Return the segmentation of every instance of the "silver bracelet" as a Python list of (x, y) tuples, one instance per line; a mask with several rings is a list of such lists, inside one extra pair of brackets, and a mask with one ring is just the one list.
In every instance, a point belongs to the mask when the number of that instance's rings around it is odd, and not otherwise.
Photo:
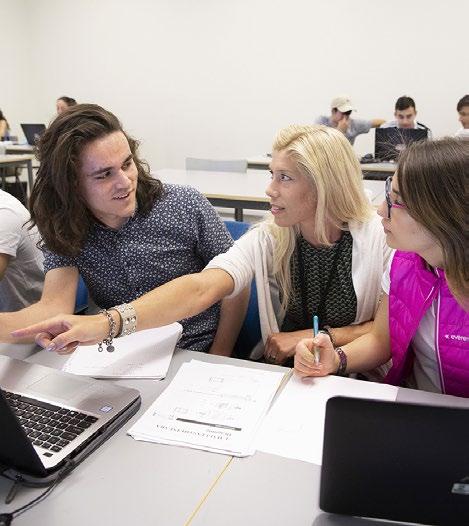
[(137, 316), (136, 312), (134, 308), (131, 304), (124, 303), (111, 308), (117, 311), (121, 319), (121, 327), (119, 333), (115, 336), (118, 337), (129, 335), (136, 331), (137, 323)]
[(114, 352), (115, 348), (112, 344), (113, 342), (114, 333), (116, 329), (116, 324), (114, 320), (108, 310), (103, 309), (98, 312), (103, 314), (107, 317), (109, 325), (109, 333), (108, 337), (103, 339), (102, 341), (98, 343), (98, 352), (103, 352), (103, 342), (106, 346), (106, 352)]

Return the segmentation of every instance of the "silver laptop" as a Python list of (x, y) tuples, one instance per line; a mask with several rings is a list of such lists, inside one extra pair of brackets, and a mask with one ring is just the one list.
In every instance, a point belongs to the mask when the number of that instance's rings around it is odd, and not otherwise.
[(75, 466), (119, 428), (135, 413), (140, 405), (140, 397), (137, 390), (85, 377), (80, 377), (53, 369), (0, 355), (0, 473), (11, 478), (19, 478), (28, 482), (47, 483), (66, 465)]

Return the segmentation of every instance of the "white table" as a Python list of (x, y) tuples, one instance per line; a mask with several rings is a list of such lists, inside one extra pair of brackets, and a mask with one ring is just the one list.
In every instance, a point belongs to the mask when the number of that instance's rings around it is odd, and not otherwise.
[[(245, 173), (218, 172), (208, 171), (190, 171), (182, 169), (163, 169), (152, 172), (154, 176), (165, 182), (191, 186), (203, 193), (213, 205), (235, 208), (235, 220), (243, 221), (243, 209), (270, 210), (270, 201), (265, 192), (270, 180), (270, 175), (269, 171), (249, 170)], [(368, 190), (373, 204), (377, 205), (381, 203), (384, 197), (384, 181), (364, 181), (364, 187)]]
[[(309, 463), (258, 452), (253, 457), (237, 458), (186, 448), (139, 442), (126, 435), (126, 431), (169, 383), (182, 363), (193, 358), (214, 363), (224, 363), (273, 370), (287, 370), (281, 367), (179, 350), (174, 355), (167, 378), (162, 382), (147, 380), (121, 380), (119, 384), (137, 388), (142, 394), (142, 408), (128, 423), (73, 471), (46, 500), (15, 520), (14, 526), (81, 526), (85, 524), (123, 526), (131, 525), (148, 526), (163, 525), (220, 526), (258, 525), (281, 526), (382, 526), (390, 523), (325, 514), (318, 508), (319, 494), (320, 466)], [(38, 352), (31, 346), (10, 346), (2, 348), (12, 356), (49, 366), (59, 366), (67, 358), (43, 351)], [(469, 400), (403, 389), (399, 389), (397, 400), (468, 407)], [(5, 507), (4, 500), (11, 483), (0, 478), (0, 510), (7, 512), (24, 504), (39, 494), (40, 490), (22, 488), (11, 505)]]
[(24, 144), (7, 144), (6, 147), (6, 153), (9, 154), (32, 154), (34, 151), (34, 146), (33, 146), (26, 143)]

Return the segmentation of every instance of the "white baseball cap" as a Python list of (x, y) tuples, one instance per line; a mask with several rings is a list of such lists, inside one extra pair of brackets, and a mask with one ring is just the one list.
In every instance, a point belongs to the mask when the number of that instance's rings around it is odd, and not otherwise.
[(355, 108), (353, 107), (352, 102), (349, 96), (347, 95), (342, 95), (334, 98), (331, 102), (331, 109), (337, 108), (340, 112), (344, 113), (350, 111), (355, 111)]

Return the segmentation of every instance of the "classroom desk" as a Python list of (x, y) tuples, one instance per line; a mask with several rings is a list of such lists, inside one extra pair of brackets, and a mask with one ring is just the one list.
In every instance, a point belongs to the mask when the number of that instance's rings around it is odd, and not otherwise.
[[(126, 435), (126, 431), (169, 383), (182, 363), (193, 358), (222, 363), (229, 359), (214, 357), (201, 353), (177, 350), (172, 361), (167, 379), (163, 381), (143, 380), (122, 380), (117, 383), (138, 389), (142, 397), (142, 406), (136, 415), (105, 443), (78, 466), (53, 492), (46, 500), (14, 520), (14, 526), (44, 525), (51, 526), (81, 526), (85, 524), (112, 524), (116, 526), (138, 525), (143, 526), (166, 525), (184, 525), (196, 509), (206, 493), (229, 462), (232, 457), (193, 449), (168, 446), (137, 441)], [(67, 358), (56, 354), (38, 350), (32, 345), (9, 346), (2, 343), (0, 351), (13, 357), (45, 365), (59, 367)], [(22, 487), (11, 505), (7, 506), (3, 502), (12, 483), (0, 477), (0, 510), (6, 512), (20, 507), (39, 494), (41, 490)], [(248, 364), (252, 367), (282, 369), (277, 367), (263, 364)], [(239, 360), (242, 365), (249, 363)]]
[(0, 156), (0, 168), (13, 167), (22, 167), (26, 166), (28, 174), (28, 195), (30, 195), (33, 185), (33, 176), (32, 161), (35, 156), (26, 154), (16, 155), (10, 155), (5, 154)]
[[(320, 466), (309, 463), (259, 452), (253, 456), (245, 458), (234, 458), (229, 467), (220, 479), (191, 523), (191, 526), (215, 526), (223, 515), (223, 526), (256, 525), (283, 526), (403, 526), (401, 523), (344, 516), (322, 512), (319, 507), (319, 498)], [(396, 401), (437, 405), (446, 405), (452, 407), (469, 407), (469, 399), (440, 395), (407, 389), (399, 387)]]
[(220, 172), (177, 169), (163, 169), (152, 172), (157, 177), (164, 182), (193, 186), (206, 196), (213, 206), (235, 208), (235, 220), (243, 221), (243, 209), (270, 210), (270, 201), (265, 192), (270, 176), (268, 172), (249, 171), (245, 173)]
[[(235, 208), (235, 217), (236, 221), (243, 221), (243, 209), (270, 210), (270, 201), (265, 192), (271, 177), (269, 172), (253, 170), (245, 173), (239, 173), (204, 171), (190, 171), (182, 169), (161, 169), (151, 173), (164, 182), (192, 186), (205, 195), (212, 205)], [(365, 181), (364, 186), (368, 190), (373, 204), (379, 205), (384, 197), (384, 183), (380, 181)]]
[(32, 154), (34, 151), (34, 146), (30, 145), (26, 143), (27, 144), (12, 144), (6, 145), (6, 154)]
[[(378, 180), (376, 181), (384, 180), (395, 172), (396, 164), (389, 162), (385, 162), (381, 163), (361, 163), (360, 166), (365, 180)], [(247, 159), (248, 165), (248, 169), (268, 170), (271, 161), (271, 157), (265, 156), (255, 156)]]
[[(144, 526), (164, 525), (219, 526), (259, 525), (280, 526), (366, 526), (389, 524), (384, 521), (375, 521), (327, 514), (320, 511), (318, 504), (320, 469), (318, 465), (259, 452), (248, 458), (236, 458), (187, 448), (155, 444), (135, 441), (124, 433), (169, 383), (182, 363), (194, 358), (214, 363), (230, 363), (245, 366), (275, 370), (284, 369), (277, 366), (231, 359), (187, 351), (177, 350), (172, 361), (167, 379), (160, 382), (148, 380), (123, 380), (118, 383), (139, 389), (142, 396), (142, 406), (137, 415), (71, 473), (46, 500), (14, 520), (16, 526), (30, 526), (41, 524), (52, 526), (80, 526), (84, 524), (111, 524), (118, 526), (133, 524)], [(469, 400), (403, 389), (399, 389), (397, 400), (469, 407)], [(26, 346), (19, 345), (9, 352), (11, 356), (51, 366), (62, 364), (67, 358)], [(0, 478), (0, 510), (8, 511), (20, 506), (39, 494), (39, 490), (21, 488), (12, 505), (4, 506), (4, 499), (10, 486), (9, 482)], [(0, 352), (7, 352), (4, 344)]]

